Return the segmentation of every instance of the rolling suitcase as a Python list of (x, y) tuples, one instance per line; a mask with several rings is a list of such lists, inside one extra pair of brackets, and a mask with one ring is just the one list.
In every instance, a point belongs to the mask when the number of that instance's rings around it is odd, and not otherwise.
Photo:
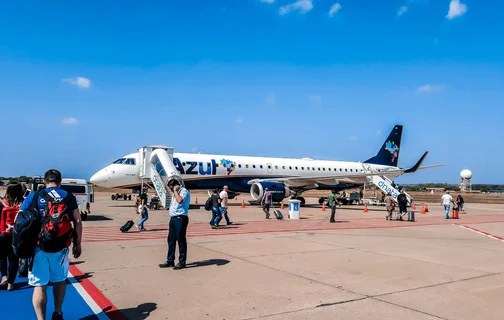
[(128, 220), (120, 229), (121, 232), (123, 233), (127, 232), (133, 227), (134, 223), (141, 215), (139, 215), (133, 220)]
[(276, 217), (276, 218), (280, 220), (283, 219), (283, 215), (280, 210), (274, 210), (274, 214)]
[(408, 212), (408, 221), (413, 222), (415, 222), (415, 213), (413, 211), (409, 211), (411, 212)]

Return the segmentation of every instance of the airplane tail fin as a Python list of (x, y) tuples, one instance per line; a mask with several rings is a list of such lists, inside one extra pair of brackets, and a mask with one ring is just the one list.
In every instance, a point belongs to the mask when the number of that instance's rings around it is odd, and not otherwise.
[(403, 127), (402, 125), (395, 125), (394, 127), (378, 152), (375, 156), (363, 162), (365, 163), (381, 165), (390, 166), (394, 166), (398, 167), (398, 164), (400, 149)]

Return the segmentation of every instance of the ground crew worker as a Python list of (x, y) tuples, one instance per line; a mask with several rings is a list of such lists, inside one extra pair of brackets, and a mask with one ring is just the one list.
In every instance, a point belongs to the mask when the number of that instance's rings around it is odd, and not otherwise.
[(328, 197), (327, 201), (328, 205), (331, 209), (331, 211), (330, 222), (332, 223), (336, 222), (335, 220), (335, 216), (337, 201), (336, 194), (336, 190), (332, 190), (332, 192)]

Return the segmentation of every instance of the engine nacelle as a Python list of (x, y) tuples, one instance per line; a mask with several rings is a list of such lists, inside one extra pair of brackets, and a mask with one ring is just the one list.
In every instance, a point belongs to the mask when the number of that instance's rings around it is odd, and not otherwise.
[(272, 195), (272, 202), (279, 202), (290, 195), (290, 191), (285, 185), (281, 183), (267, 182), (260, 182), (262, 183), (257, 182), (257, 183), (252, 184), (250, 191), (251, 196), (254, 201), (261, 201), (264, 195), (265, 189), (268, 188)]

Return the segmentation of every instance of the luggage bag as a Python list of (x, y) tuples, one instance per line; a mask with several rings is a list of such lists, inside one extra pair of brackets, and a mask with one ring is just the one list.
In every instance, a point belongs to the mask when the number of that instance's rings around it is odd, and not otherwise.
[(134, 225), (134, 222), (142, 215), (138, 215), (134, 220), (128, 220), (120, 229), (121, 232), (124, 233), (129, 231)]

